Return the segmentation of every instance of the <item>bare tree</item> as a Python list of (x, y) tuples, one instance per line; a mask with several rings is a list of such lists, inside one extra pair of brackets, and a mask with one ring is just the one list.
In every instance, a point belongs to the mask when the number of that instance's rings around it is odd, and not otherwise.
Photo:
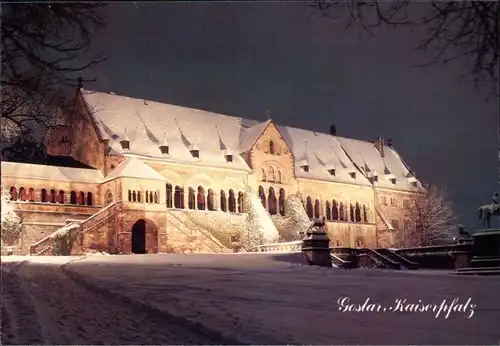
[(386, 2), (368, 1), (350, 1), (313, 0), (308, 3), (326, 17), (345, 20), (345, 24), (349, 27), (357, 25), (372, 34), (374, 28), (383, 26), (396, 27), (406, 26), (425, 31), (424, 37), (417, 48), (425, 50), (433, 51), (433, 58), (422, 67), (431, 64), (446, 64), (453, 61), (460, 61), (466, 64), (467, 69), (464, 75), (471, 74), (476, 87), (484, 84), (488, 86), (494, 94), (498, 97), (499, 67), (499, 1), (458, 1), (426, 2), (406, 1), (398, 0)]
[(39, 137), (47, 127), (53, 125), (64, 111), (71, 107), (74, 92), (69, 93), (68, 86), (73, 90), (78, 75), (88, 68), (104, 60), (103, 56), (96, 56), (83, 63), (83, 55), (88, 48), (95, 33), (104, 27), (103, 5), (99, 3), (3, 3), (1, 18), (2, 52), (1, 91), (2, 101), (1, 136), (8, 140), (31, 133), (34, 137)]
[(447, 199), (445, 191), (437, 186), (431, 185), (426, 185), (426, 191), (414, 199), (410, 205), (406, 206), (406, 214), (407, 218), (402, 230), (398, 230), (396, 244), (400, 247), (425, 246), (439, 245), (448, 244), (452, 242), (456, 232), (458, 219), (452, 208), (451, 204)]

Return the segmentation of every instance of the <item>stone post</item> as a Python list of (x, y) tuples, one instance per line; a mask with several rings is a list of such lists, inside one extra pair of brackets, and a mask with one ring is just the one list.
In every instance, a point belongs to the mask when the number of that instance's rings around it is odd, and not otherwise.
[(329, 237), (323, 229), (325, 222), (325, 218), (323, 217), (319, 219), (313, 219), (311, 228), (307, 232), (307, 236), (303, 239), (302, 248), (303, 253), (307, 259), (309, 265), (314, 265), (326, 267), (332, 267), (331, 253), (331, 249), (329, 245), (330, 241)]

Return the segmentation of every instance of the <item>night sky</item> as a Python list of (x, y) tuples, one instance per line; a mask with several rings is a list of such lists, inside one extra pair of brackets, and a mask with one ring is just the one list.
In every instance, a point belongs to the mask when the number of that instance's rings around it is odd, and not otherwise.
[(475, 91), (470, 80), (459, 81), (465, 69), (459, 64), (421, 68), (412, 66), (429, 60), (432, 56), (414, 49), (420, 36), (405, 29), (379, 29), (373, 38), (356, 28), (347, 29), (342, 22), (310, 14), (313, 10), (302, 3), (210, 3), (113, 4), (108, 7), (108, 26), (94, 41), (92, 51), (112, 54), (112, 58), (88, 72), (99, 80), (84, 87), (91, 89), (105, 91), (258, 120), (267, 120), (267, 109), (276, 123), (327, 133), (331, 124), (336, 124), (338, 135), (371, 141), (378, 136), (392, 138), (396, 149), (415, 172), (419, 179), (446, 188), (463, 224), (469, 229), (480, 227), (476, 210), (478, 206), (489, 203), (494, 192), (498, 191), (497, 134), (498, 99), (486, 100), (486, 96)]

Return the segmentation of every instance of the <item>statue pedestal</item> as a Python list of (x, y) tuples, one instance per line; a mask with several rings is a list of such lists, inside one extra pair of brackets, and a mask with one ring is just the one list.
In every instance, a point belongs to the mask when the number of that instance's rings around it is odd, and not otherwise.
[(331, 250), (329, 246), (330, 240), (326, 233), (324, 231), (317, 230), (308, 232), (307, 236), (303, 240), (302, 247), (302, 251), (307, 259), (309, 265), (314, 265), (326, 267), (332, 267)]
[(473, 256), (469, 268), (459, 268), (457, 274), (469, 274), (492, 275), (500, 275), (500, 229), (489, 229), (487, 230), (480, 230), (473, 234), (472, 236), (474, 240), (473, 247)]
[(471, 265), (473, 267), (500, 267), (500, 229), (493, 229), (489, 230), (482, 230), (477, 232), (473, 235), (474, 243), (473, 247), (474, 257), (472, 258)]

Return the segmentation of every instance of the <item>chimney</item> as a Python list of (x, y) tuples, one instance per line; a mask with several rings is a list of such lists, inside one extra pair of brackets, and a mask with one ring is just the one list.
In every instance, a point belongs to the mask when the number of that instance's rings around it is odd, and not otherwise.
[(330, 124), (330, 135), (332, 136), (336, 136), (337, 132), (336, 131), (336, 126), (332, 124), (331, 126)]
[(378, 137), (376, 141), (375, 140), (374, 145), (379, 152), (381, 157), (384, 157), (384, 138), (382, 137)]

